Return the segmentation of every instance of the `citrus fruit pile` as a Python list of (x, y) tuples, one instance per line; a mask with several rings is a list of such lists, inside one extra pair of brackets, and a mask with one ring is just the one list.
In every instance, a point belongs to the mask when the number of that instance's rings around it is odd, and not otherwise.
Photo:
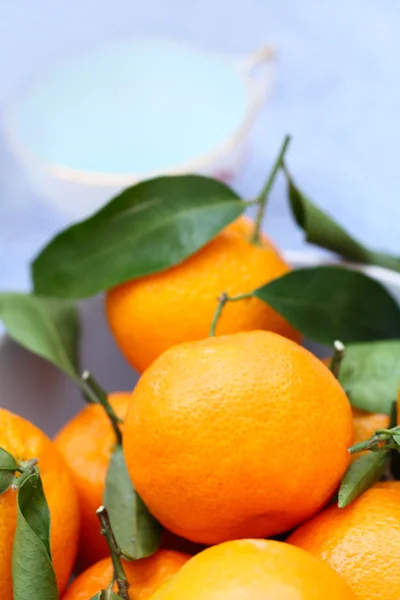
[[(2, 600), (250, 600), (400, 600), (400, 489), (399, 472), (400, 428), (397, 422), (397, 392), (400, 386), (400, 309), (388, 290), (365, 274), (342, 266), (294, 270), (260, 227), (271, 185), (278, 172), (285, 174), (294, 216), (313, 241), (321, 240), (315, 228), (323, 225), (327, 247), (360, 262), (395, 263), (395, 259), (366, 249), (309, 202), (295, 186), (285, 163), (286, 139), (265, 187), (256, 200), (246, 203), (220, 182), (195, 176), (160, 178), (131, 187), (90, 218), (60, 233), (33, 262), (33, 294), (0, 294), (0, 316), (13, 339), (67, 373), (82, 392), (82, 410), (60, 429), (53, 441), (26, 419), (0, 408), (0, 580)], [(141, 376), (134, 390), (104, 390), (94, 374), (82, 370), (77, 360), (78, 316), (72, 300), (89, 296), (105, 291), (105, 318), (124, 357)], [(322, 360), (303, 345), (305, 338), (324, 345), (330, 356)], [(250, 205), (257, 209), (255, 220), (241, 214)]]

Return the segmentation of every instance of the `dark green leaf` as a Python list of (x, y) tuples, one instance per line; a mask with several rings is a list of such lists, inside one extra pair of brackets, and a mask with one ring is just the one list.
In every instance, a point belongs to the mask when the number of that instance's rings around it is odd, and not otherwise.
[(129, 477), (124, 458), (122, 447), (117, 445), (112, 456), (107, 474), (104, 498), (104, 504), (108, 511), (112, 528), (118, 544), (125, 554), (133, 559), (143, 558), (152, 554), (157, 550), (160, 544), (162, 529), (160, 525), (149, 512), (141, 499), (134, 489)]
[(202, 247), (224, 227), (238, 217), (244, 210), (246, 205), (231, 189), (221, 182), (201, 176), (186, 175), (173, 177), (162, 177), (140, 183), (124, 191), (92, 217), (67, 229), (54, 238), (42, 251), (32, 265), (32, 269), (35, 291), (42, 294), (60, 297), (77, 298), (87, 297), (110, 288), (125, 281), (161, 271), (179, 263)]
[(307, 269), (296, 270), (279, 278), (254, 291), (254, 295), (270, 305), (304, 335), (311, 340), (330, 346), (336, 338), (346, 343), (351, 342), (400, 338), (400, 309), (388, 291), (377, 281), (357, 271), (336, 266), (324, 266)]
[(389, 451), (378, 451), (376, 452), (369, 452), (360, 456), (350, 465), (343, 477), (339, 491), (338, 498), (338, 504), (339, 508), (344, 508), (350, 504), (372, 485), (376, 482), (380, 480), (385, 470), (389, 455)]
[(328, 215), (319, 208), (304, 194), (299, 189), (294, 183), (286, 168), (285, 169), (288, 186), (288, 194), (293, 214), (298, 225), (305, 231), (307, 241), (334, 252), (352, 261), (369, 264), (373, 264), (400, 271), (400, 258), (391, 256), (384, 253), (371, 251), (358, 241), (351, 236), (338, 224)]
[(58, 592), (56, 580), (51, 560), (50, 545), (50, 516), (38, 469), (22, 483), (18, 492), (17, 503), (17, 524), (12, 553), (12, 573), (14, 600), (29, 600), (33, 598), (37, 600), (58, 600)]
[(400, 340), (390, 340), (348, 345), (341, 366), (339, 377), (340, 382), (349, 394), (351, 403), (355, 406), (366, 411), (390, 414), (400, 386)]
[(120, 596), (111, 590), (103, 590), (91, 598), (91, 600), (121, 600)]
[(19, 465), (15, 460), (13, 456), (4, 449), (0, 447), (0, 495), (6, 492), (10, 487), (13, 481), (15, 472)]
[(0, 293), (0, 319), (4, 324), (10, 337), (32, 352), (46, 359), (72, 377), (76, 379), (77, 353), (77, 348), (79, 333), (79, 323), (77, 311), (74, 305), (69, 302), (55, 299), (36, 296), (31, 294), (15, 293)]

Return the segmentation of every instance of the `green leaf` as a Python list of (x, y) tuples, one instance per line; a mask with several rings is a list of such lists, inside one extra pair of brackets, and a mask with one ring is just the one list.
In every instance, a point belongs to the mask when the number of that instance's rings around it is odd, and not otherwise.
[(360, 456), (349, 466), (342, 480), (338, 495), (338, 504), (339, 508), (344, 508), (349, 505), (365, 491), (381, 478), (385, 470), (389, 455), (389, 451), (378, 451), (376, 452), (369, 452)]
[(389, 414), (396, 399), (398, 390), (400, 386), (400, 340), (392, 340), (388, 341), (379, 341), (347, 345), (345, 355), (341, 365), (339, 380), (344, 388), (348, 392), (352, 405), (368, 412), (375, 412)]
[(400, 446), (400, 434), (395, 433), (395, 434), (392, 435), (392, 437), (395, 443), (399, 446)]
[(10, 337), (32, 352), (46, 359), (66, 373), (75, 379), (77, 377), (76, 368), (78, 361), (78, 351), (79, 323), (77, 311), (74, 305), (69, 302), (55, 299), (20, 293), (0, 293), (0, 319), (4, 324)]
[(336, 253), (351, 261), (372, 264), (400, 271), (400, 258), (391, 256), (385, 253), (372, 251), (355, 239), (329, 216), (319, 208), (295, 185), (286, 167), (284, 168), (288, 185), (288, 195), (293, 215), (298, 225), (305, 231), (307, 241)]
[(400, 338), (400, 309), (388, 291), (377, 281), (357, 271), (337, 266), (323, 266), (312, 268), (295, 270), (269, 283), (254, 291), (253, 295), (269, 304), (298, 330), (312, 341), (331, 346), (336, 338), (346, 343), (351, 342)]
[(91, 598), (91, 600), (121, 600), (120, 596), (111, 590), (103, 590)]
[(12, 554), (12, 573), (14, 600), (29, 600), (33, 598), (37, 600), (58, 600), (58, 592), (56, 579), (51, 560), (50, 545), (50, 516), (39, 473), (37, 469), (21, 485), (18, 492), (17, 503), (17, 523)]
[(12, 455), (2, 448), (0, 448), (0, 495), (6, 492), (10, 487), (13, 481), (15, 473), (19, 466)]
[(136, 559), (147, 557), (154, 553), (160, 545), (162, 529), (160, 525), (150, 513), (133, 487), (126, 467), (122, 446), (117, 446), (113, 453), (107, 473), (104, 497), (104, 504), (108, 511), (112, 529), (118, 544), (126, 556)]
[(35, 291), (41, 294), (69, 298), (82, 298), (101, 292), (128, 280), (158, 272), (180, 263), (207, 243), (224, 227), (238, 217), (247, 205), (227, 185), (212, 179), (195, 175), (162, 177), (140, 183), (130, 187), (90, 218), (67, 229), (55, 237), (42, 251), (31, 266)]

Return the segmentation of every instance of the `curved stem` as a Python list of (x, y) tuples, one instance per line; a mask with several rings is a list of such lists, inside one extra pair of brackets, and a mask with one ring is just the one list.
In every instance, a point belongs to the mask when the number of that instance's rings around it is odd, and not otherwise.
[(81, 378), (92, 398), (94, 396), (97, 403), (99, 403), (104, 409), (109, 419), (115, 434), (116, 442), (118, 445), (122, 444), (122, 433), (120, 427), (121, 420), (119, 419), (109, 402), (107, 394), (91, 374), (86, 369), (82, 374)]
[(217, 308), (214, 315), (210, 329), (209, 336), (211, 337), (215, 336), (216, 328), (220, 317), (227, 302), (234, 302), (244, 300), (253, 297), (253, 292), (243, 294), (231, 297), (228, 296), (224, 291), (218, 298), (218, 303)]
[(102, 505), (96, 512), (101, 525), (101, 533), (106, 539), (110, 552), (113, 566), (114, 576), (114, 580), (117, 584), (119, 596), (120, 596), (122, 600), (129, 600), (129, 584), (121, 560), (121, 552), (114, 535), (111, 525), (107, 509)]
[(257, 215), (256, 215), (254, 232), (251, 239), (252, 243), (258, 244), (260, 241), (260, 235), (261, 227), (267, 204), (268, 198), (277, 174), (283, 163), (286, 152), (291, 139), (289, 135), (286, 135), (284, 139), (279, 152), (267, 181), (257, 198), (257, 202), (259, 207)]

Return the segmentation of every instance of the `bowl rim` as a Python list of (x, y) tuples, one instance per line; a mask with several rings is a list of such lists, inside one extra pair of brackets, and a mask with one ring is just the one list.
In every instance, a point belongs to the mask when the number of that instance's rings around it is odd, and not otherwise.
[[(248, 102), (247, 111), (233, 133), (212, 150), (188, 161), (176, 165), (167, 169), (162, 170), (162, 175), (177, 175), (184, 172), (203, 171), (238, 147), (240, 143), (247, 135), (263, 102), (267, 99), (273, 83), (273, 67), (275, 56), (275, 49), (267, 44), (248, 54), (240, 57), (236, 55), (218, 51), (207, 50), (195, 44), (165, 36), (136, 36), (128, 39), (172, 42), (184, 48), (193, 49), (205, 55), (225, 60), (232, 63), (238, 75), (247, 89)], [(12, 124), (11, 117), (15, 103), (10, 102), (3, 110), (1, 121), (1, 126), (11, 151), (25, 164), (29, 163), (51, 177), (61, 180), (85, 185), (102, 187), (113, 186), (124, 187), (145, 179), (150, 179), (160, 175), (161, 171), (157, 169), (142, 173), (117, 173), (89, 171), (72, 168), (46, 161), (40, 158), (27, 146), (20, 139)], [(263, 65), (269, 67), (263, 86), (258, 85), (253, 75), (254, 67)], [(97, 51), (106, 44), (91, 49), (88, 53)], [(118, 43), (121, 39), (110, 41), (107, 45)]]

